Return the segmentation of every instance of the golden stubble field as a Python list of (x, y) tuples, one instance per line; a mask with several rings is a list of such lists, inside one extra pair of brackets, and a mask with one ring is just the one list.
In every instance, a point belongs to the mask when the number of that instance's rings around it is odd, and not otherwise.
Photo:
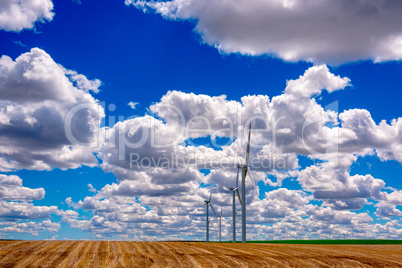
[(402, 267), (402, 245), (291, 245), (269, 244), (245, 244), (182, 242), (139, 242), (117, 241), (0, 241), (0, 267), (177, 267), (310, 267)]

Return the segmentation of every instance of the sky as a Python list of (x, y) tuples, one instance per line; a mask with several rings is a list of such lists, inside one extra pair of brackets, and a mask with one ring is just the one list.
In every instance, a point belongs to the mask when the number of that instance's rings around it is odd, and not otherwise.
[[(228, 189), (236, 186), (237, 164), (245, 164), (248, 128), (251, 123), (251, 145), (249, 171), (246, 180), (247, 238), (251, 240), (375, 238), (402, 239), (402, 110), (401, 106), (402, 40), (402, 2), (389, 0), (378, 1), (236, 0), (105, 1), (77, 0), (7, 0), (0, 3), (0, 237), (8, 239), (145, 240), (204, 240), (206, 224), (204, 201), (212, 194), (212, 204), (218, 214), (222, 213), (222, 240), (232, 240), (232, 192)], [(210, 210), (210, 240), (218, 240), (218, 219)], [(240, 204), (237, 199), (237, 237), (240, 238)]]

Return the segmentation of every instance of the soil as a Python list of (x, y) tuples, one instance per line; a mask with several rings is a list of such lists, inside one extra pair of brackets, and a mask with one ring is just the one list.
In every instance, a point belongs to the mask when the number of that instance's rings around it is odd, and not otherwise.
[(189, 242), (141, 242), (119, 241), (0, 241), (0, 267), (149, 267), (282, 267), (402, 267), (402, 245), (302, 245), (280, 244), (244, 244)]

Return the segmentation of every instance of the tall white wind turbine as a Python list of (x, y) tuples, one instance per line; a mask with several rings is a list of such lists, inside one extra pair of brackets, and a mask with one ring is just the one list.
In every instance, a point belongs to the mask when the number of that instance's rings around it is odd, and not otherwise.
[(209, 242), (209, 223), (210, 225), (209, 218), (209, 205), (214, 213), (215, 217), (217, 217), (217, 215), (213, 207), (211, 202), (212, 194), (212, 187), (211, 190), (209, 200), (205, 200), (203, 206), (206, 206), (206, 242)]
[(240, 169), (242, 172), (242, 183), (241, 200), (243, 200), (242, 205), (242, 243), (246, 243), (246, 177), (248, 173), (256, 191), (258, 193), (254, 180), (251, 175), (251, 172), (248, 172), (249, 168), (249, 164), (250, 144), (251, 124), (251, 122), (249, 126), (248, 140), (246, 152), (246, 163), (243, 165), (239, 164), (238, 166), (238, 170)]

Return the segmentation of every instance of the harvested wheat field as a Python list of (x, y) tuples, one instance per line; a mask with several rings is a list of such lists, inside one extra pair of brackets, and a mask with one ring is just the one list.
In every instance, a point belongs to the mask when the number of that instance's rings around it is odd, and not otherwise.
[(273, 244), (242, 244), (220, 243), (176, 242), (131, 242), (109, 241), (0, 241), (0, 267), (177, 267), (287, 267), (385, 267), (402, 267), (402, 245), (295, 245)]

